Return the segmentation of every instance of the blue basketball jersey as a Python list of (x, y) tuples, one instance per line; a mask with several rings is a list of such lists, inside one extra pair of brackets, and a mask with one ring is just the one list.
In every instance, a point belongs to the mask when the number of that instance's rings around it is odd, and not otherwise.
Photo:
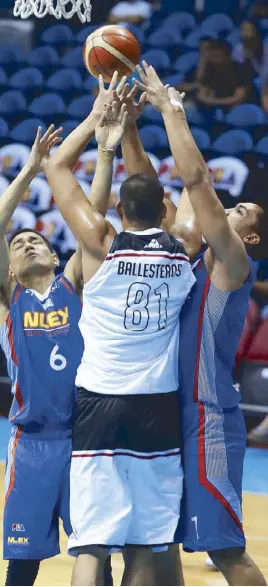
[(240, 394), (234, 386), (233, 375), (236, 354), (248, 307), (250, 293), (254, 280), (253, 262), (249, 259), (250, 269), (248, 278), (240, 289), (236, 291), (224, 291), (217, 289), (211, 281), (206, 269), (203, 250), (193, 265), (196, 281), (184, 306), (181, 313), (181, 331), (179, 365), (180, 381), (180, 390), (182, 401), (186, 403), (196, 401), (216, 405), (223, 409), (233, 408), (239, 404)]
[(25, 431), (36, 432), (43, 430), (55, 430), (60, 434), (69, 434), (72, 423), (72, 417), (75, 392), (75, 378), (77, 369), (83, 353), (83, 341), (78, 327), (81, 311), (81, 302), (72, 285), (63, 275), (58, 275), (49, 289), (42, 295), (30, 289), (25, 289), (20, 283), (16, 287), (12, 297), (9, 314), (5, 323), (0, 330), (0, 342), (7, 359), (8, 372), (11, 379), (14, 398), (10, 413), (10, 421), (15, 424), (23, 426)]

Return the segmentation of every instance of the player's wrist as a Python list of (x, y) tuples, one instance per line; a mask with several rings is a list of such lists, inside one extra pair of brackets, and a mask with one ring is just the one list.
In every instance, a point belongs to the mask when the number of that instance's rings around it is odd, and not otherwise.
[(115, 155), (116, 149), (112, 148), (108, 148), (104, 145), (99, 145), (98, 147), (98, 151), (101, 156), (109, 159), (113, 159)]

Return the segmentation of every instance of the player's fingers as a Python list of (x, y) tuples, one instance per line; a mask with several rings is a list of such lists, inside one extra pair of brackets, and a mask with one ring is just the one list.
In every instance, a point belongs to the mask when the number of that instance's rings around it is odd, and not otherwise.
[(55, 126), (54, 124), (51, 124), (43, 136), (42, 135), (41, 142), (43, 143), (47, 140), (49, 136), (53, 133)]
[(140, 111), (141, 113), (143, 109), (147, 100), (148, 95), (147, 92), (143, 92), (143, 93), (140, 98), (139, 101), (139, 102), (138, 106)]
[(186, 94), (184, 93), (186, 92), (182, 92), (180, 95), (182, 100), (184, 99)]
[(137, 94), (139, 90), (136, 84), (131, 90), (127, 96), (127, 99), (132, 100), (134, 99)]
[(101, 127), (105, 126), (107, 119), (107, 106), (105, 105), (104, 109), (100, 117), (99, 122), (100, 123), (98, 123), (100, 127)]
[(126, 99), (126, 97), (127, 99), (130, 92), (130, 84), (128, 83), (126, 83), (120, 96), (121, 101)]
[(124, 89), (127, 79), (127, 76), (123, 76), (119, 83), (117, 87), (117, 92), (118, 96), (122, 97), (121, 96), (121, 94)]
[(124, 112), (123, 117), (121, 123), (122, 128), (125, 130), (126, 127), (128, 122), (128, 112), (126, 112), (128, 111)]
[(104, 87), (104, 82), (102, 74), (100, 74), (98, 79), (99, 81), (99, 90), (100, 92), (104, 90), (105, 86)]
[(63, 127), (60, 127), (54, 131), (48, 138), (48, 141), (54, 140), (53, 139), (58, 137), (62, 132), (63, 131)]
[(132, 78), (133, 83), (140, 89), (143, 91), (147, 91), (147, 86), (135, 78)]
[(136, 68), (137, 72), (138, 72), (141, 79), (145, 84), (147, 80), (147, 78), (146, 74), (140, 65), (137, 65)]
[(113, 91), (117, 83), (118, 77), (118, 71), (115, 71), (113, 74), (109, 87), (108, 91), (111, 92)]
[(36, 136), (35, 139), (34, 144), (38, 144), (40, 142), (42, 135), (42, 128), (40, 125), (37, 130)]
[(119, 114), (120, 110), (117, 102), (115, 101), (113, 101), (111, 106), (111, 110), (112, 120), (114, 121), (118, 120), (119, 116)]
[(62, 140), (62, 137), (57, 137), (55, 138), (51, 141), (49, 143), (49, 147), (50, 149), (57, 144), (62, 142), (63, 138)]
[(127, 108), (126, 104), (122, 104), (118, 117), (118, 120), (121, 125), (122, 123), (122, 122), (124, 118), (125, 113), (127, 112)]

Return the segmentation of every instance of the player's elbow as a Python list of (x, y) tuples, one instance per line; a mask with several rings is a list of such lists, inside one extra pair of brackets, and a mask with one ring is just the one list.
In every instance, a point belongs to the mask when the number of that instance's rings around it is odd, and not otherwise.
[(188, 177), (184, 179), (184, 184), (189, 193), (193, 189), (200, 188), (205, 186), (210, 188), (212, 184), (209, 172), (206, 165), (204, 161), (203, 161), (191, 167), (191, 172)]

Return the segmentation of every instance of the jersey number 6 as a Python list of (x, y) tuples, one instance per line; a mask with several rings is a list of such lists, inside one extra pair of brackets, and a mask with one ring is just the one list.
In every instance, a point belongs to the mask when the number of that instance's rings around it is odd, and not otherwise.
[(64, 370), (67, 364), (67, 362), (66, 358), (62, 355), (58, 353), (59, 347), (58, 345), (55, 345), (52, 350), (51, 354), (50, 355), (50, 366), (53, 370), (58, 371)]
[[(124, 325), (125, 329), (135, 331), (142, 331), (146, 329), (148, 325), (150, 317), (148, 306), (151, 287), (149, 284), (145, 283), (134, 282), (129, 288), (127, 298), (127, 306), (125, 310), (124, 321)], [(162, 283), (159, 287), (154, 290), (154, 294), (158, 297), (159, 312), (158, 321), (158, 330), (165, 329), (167, 325), (167, 303), (169, 296), (169, 288), (167, 283)]]

